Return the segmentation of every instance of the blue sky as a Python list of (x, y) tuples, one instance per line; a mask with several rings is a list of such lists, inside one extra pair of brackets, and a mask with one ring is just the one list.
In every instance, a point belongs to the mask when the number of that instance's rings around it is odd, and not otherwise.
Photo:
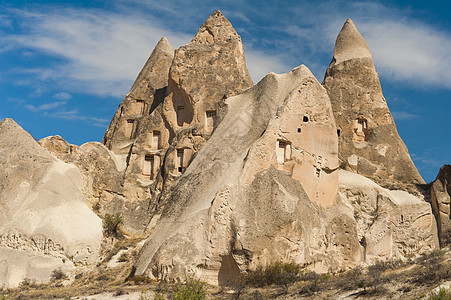
[(160, 37), (165, 35), (175, 48), (189, 42), (205, 19), (216, 9), (220, 9), (243, 38), (248, 68), (255, 84), (268, 72), (284, 73), (301, 64), (310, 68), (320, 82), (332, 57), (335, 39), (347, 17), (352, 19), (368, 43), (380, 77), (385, 97), (395, 119), (398, 130), (425, 181), (433, 181), (441, 165), (451, 162), (451, 3), (447, 1), (199, 1), (188, 0), (182, 1), (167, 0), (56, 1), (0, 1), (0, 119), (11, 117), (36, 138), (57, 134), (71, 143), (79, 145), (91, 141), (100, 141), (115, 111)]

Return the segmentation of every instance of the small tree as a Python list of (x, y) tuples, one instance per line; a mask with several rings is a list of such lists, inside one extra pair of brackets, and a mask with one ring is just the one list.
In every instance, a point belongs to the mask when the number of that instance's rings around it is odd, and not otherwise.
[(109, 214), (107, 213), (104, 218), (102, 226), (103, 226), (103, 233), (105, 237), (113, 237), (117, 238), (121, 237), (121, 233), (120, 226), (122, 225), (123, 221), (122, 215), (118, 213), (114, 214)]
[(205, 282), (202, 281), (193, 277), (186, 276), (186, 280), (185, 284), (178, 284), (175, 290), (172, 294), (171, 299), (176, 300), (202, 300), (207, 299), (206, 294)]

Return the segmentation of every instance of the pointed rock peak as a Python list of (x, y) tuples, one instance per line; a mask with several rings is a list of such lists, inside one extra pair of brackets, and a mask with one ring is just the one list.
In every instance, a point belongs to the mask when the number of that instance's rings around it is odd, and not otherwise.
[(154, 51), (160, 51), (170, 53), (172, 54), (174, 51), (174, 49), (168, 40), (164, 35), (160, 40), (155, 47)]
[(0, 123), (0, 134), (5, 134), (13, 136), (16, 135), (23, 135), (30, 136), (30, 138), (32, 138), (30, 134), (27, 132), (11, 118), (4, 118)]
[(219, 10), (213, 12), (200, 28), (198, 32), (191, 42), (191, 43), (206, 44), (211, 44), (218, 41), (227, 42), (236, 39), (241, 40), (239, 36), (235, 30), (232, 25), (224, 16)]
[(352, 20), (348, 18), (342, 28), (336, 40), (334, 51), (335, 64), (348, 60), (355, 58), (368, 58), (372, 59), (371, 53), (364, 39), (358, 31)]
[(7, 118), (3, 119), (0, 123), (0, 127), (2, 127), (2, 128), (6, 126), (15, 126), (20, 127), (13, 119), (9, 118)]
[(6, 155), (15, 155), (19, 153), (30, 153), (33, 157), (38, 156), (50, 158), (51, 157), (49, 153), (37, 143), (30, 133), (25, 130), (12, 119), (10, 118), (6, 118), (0, 122), (0, 152)]

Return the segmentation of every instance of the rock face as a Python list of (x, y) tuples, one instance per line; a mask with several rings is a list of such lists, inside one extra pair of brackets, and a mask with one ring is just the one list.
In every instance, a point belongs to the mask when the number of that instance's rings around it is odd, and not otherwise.
[(450, 209), (451, 195), (451, 165), (445, 165), (441, 167), (441, 168), (434, 182), (431, 183), (430, 194), (431, 202), (434, 214), (437, 220), (439, 235), (441, 243), (446, 244), (451, 241), (451, 213)]
[(211, 134), (217, 122), (217, 116), (221, 100), (239, 93), (253, 85), (246, 66), (243, 47), (240, 36), (235, 31), (230, 23), (220, 12), (216, 11), (206, 20), (190, 43), (179, 48), (176, 52), (169, 74), (169, 82), (168, 93), (164, 103), (164, 114), (168, 123), (175, 134), (181, 132), (184, 128), (193, 127), (203, 136)]
[(120, 164), (124, 166), (121, 187), (110, 197), (100, 199), (103, 212), (119, 212), (124, 215), (127, 229), (132, 233), (140, 235), (150, 229), (149, 224), (152, 217), (164, 203), (161, 199), (161, 192), (176, 183), (182, 173), (186, 170), (192, 159), (205, 143), (220, 120), (219, 110), (224, 99), (241, 92), (252, 85), (245, 63), (244, 52), (240, 37), (220, 12), (216, 11), (207, 19), (191, 42), (175, 52), (164, 36), (157, 45), (129, 92), (120, 105), (102, 141), (115, 155)]
[(168, 280), (183, 280), (187, 274), (194, 275), (212, 284), (226, 284), (239, 278), (239, 274), (276, 261), (295, 262), (315, 272), (336, 272), (382, 260), (412, 258), (437, 248), (450, 229), (450, 195), (451, 167), (444, 165), (431, 188), (430, 198), (414, 185), (423, 182), (399, 136), (383, 95), (369, 49), (350, 19), (346, 22), (337, 39), (333, 58), (322, 86), (304, 64), (285, 74), (269, 74), (254, 87), (246, 68), (241, 38), (220, 12), (216, 11), (207, 19), (191, 42), (175, 51), (164, 37), (160, 40), (129, 92), (121, 103), (101, 143), (93, 142), (76, 147), (57, 135), (41, 139), (38, 144), (11, 119), (0, 122), (0, 285), (14, 286), (25, 278), (47, 281), (53, 270), (60, 267), (65, 271), (97, 262), (102, 233), (101, 220), (89, 207), (99, 215), (118, 212), (125, 218), (123, 228), (130, 237), (148, 237), (134, 264), (133, 274)]
[(357, 229), (357, 236), (362, 249), (362, 260), (369, 263), (373, 263), (379, 260), (385, 260), (391, 258), (410, 258), (429, 251), (438, 247), (437, 229), (436, 222), (429, 203), (425, 201), (424, 197), (419, 197), (402, 190), (390, 190), (383, 188), (367, 178), (352, 172), (340, 170), (339, 177), (339, 195), (341, 200), (353, 213)]
[(407, 149), (397, 132), (395, 124), (382, 93), (380, 82), (369, 50), (366, 43), (351, 20), (348, 18), (337, 38), (332, 61), (326, 73), (323, 83), (330, 97), (337, 126), (337, 135), (339, 135), (339, 157), (342, 165), (355, 172), (370, 178), (384, 185), (392, 185), (396, 182), (409, 183), (425, 183), (411, 160)]
[[(130, 91), (121, 103), (106, 132), (102, 142), (105, 145), (116, 154), (121, 154), (128, 155), (131, 149), (133, 143), (138, 136), (142, 134), (141, 129), (147, 127), (146, 123), (151, 122), (152, 117), (157, 119), (154, 125), (164, 126), (159, 118), (161, 111), (154, 112), (164, 98), (168, 80), (168, 74), (174, 55), (174, 49), (166, 38), (162, 37), (150, 56), (134, 83)], [(169, 137), (167, 135), (162, 138), (160, 142), (168, 141)], [(145, 142), (151, 142), (152, 137), (150, 137), (150, 141)]]
[(34, 279), (38, 282), (48, 281), (53, 270), (60, 268), (64, 271), (73, 269), (76, 265), (93, 263), (97, 259), (102, 237), (101, 220), (90, 209), (84, 195), (84, 185), (82, 176), (78, 168), (71, 164), (67, 164), (53, 156), (43, 148), (27, 133), (11, 119), (5, 119), (0, 124), (0, 180), (0, 204), (2, 208), (0, 215), (0, 283), (8, 287), (17, 285), (25, 278)]
[(388, 191), (365, 177), (338, 169), (338, 141), (335, 124), (328, 95), (306, 67), (302, 65), (289, 73), (280, 75), (270, 74), (255, 86), (240, 95), (225, 100), (226, 114), (214, 133), (173, 188), (162, 195), (168, 199), (174, 199), (166, 207), (139, 255), (135, 265), (135, 274), (170, 280), (183, 279), (185, 273), (193, 274), (213, 284), (224, 284), (237, 278), (239, 273), (279, 260), (293, 261), (318, 272), (337, 271), (364, 263), (372, 263), (380, 259), (412, 257), (437, 247), (436, 226), (429, 203), (403, 191)]
[[(302, 139), (308, 139), (308, 128), (299, 117), (313, 107), (304, 106), (301, 99), (307, 95), (313, 95), (310, 100), (326, 110), (308, 111), (317, 114), (318, 123), (324, 123), (324, 135), (327, 139), (328, 131), (334, 135), (336, 131), (327, 94), (305, 66), (283, 75), (269, 74), (258, 84), (241, 95), (229, 98), (225, 102), (227, 113), (207, 143), (192, 162), (175, 187), (166, 193), (164, 197), (178, 199), (167, 206), (143, 248), (136, 264), (136, 274), (170, 279), (183, 278), (184, 271), (193, 272), (213, 283), (223, 283), (241, 271), (259, 264), (282, 258), (291, 259), (304, 263), (313, 262), (315, 257), (325, 250), (325, 229), (322, 225), (316, 205), (310, 201), (301, 184), (302, 176), (296, 176), (294, 170), (303, 163), (310, 166), (313, 175), (315, 161), (300, 148)], [(330, 149), (323, 149), (318, 155), (325, 157), (332, 154), (331, 163), (337, 160), (337, 142), (330, 144)], [(313, 176), (306, 177), (306, 183), (321, 180)], [(301, 128), (305, 129), (306, 137), (296, 131)], [(286, 103), (290, 109), (278, 110)], [(306, 245), (319, 245), (309, 249)], [(288, 131), (284, 125), (292, 125)], [(306, 172), (300, 167), (299, 174)], [(314, 144), (306, 146), (314, 149)]]

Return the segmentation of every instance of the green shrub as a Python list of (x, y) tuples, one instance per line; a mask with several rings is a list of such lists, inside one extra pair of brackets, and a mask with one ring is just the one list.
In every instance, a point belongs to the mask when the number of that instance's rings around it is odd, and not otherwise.
[(103, 233), (105, 237), (114, 237), (118, 238), (121, 237), (121, 231), (120, 226), (122, 225), (123, 221), (122, 215), (118, 213), (114, 214), (109, 214), (107, 213), (104, 218), (102, 226), (103, 226)]
[[(138, 299), (139, 300), (151, 300), (148, 290), (142, 290), (140, 295)], [(157, 300), (161, 299), (156, 297), (153, 299), (159, 299)]]
[(185, 284), (178, 284), (175, 289), (172, 295), (171, 299), (176, 300), (202, 300), (206, 299), (206, 292), (205, 285), (206, 283), (193, 277), (188, 277), (187, 275)]
[(439, 291), (432, 292), (428, 295), (423, 298), (425, 300), (451, 300), (451, 290), (446, 288), (440, 287)]
[(427, 261), (433, 260), (434, 262), (443, 256), (444, 256), (445, 252), (445, 251), (440, 249), (436, 249), (426, 254), (423, 254), (418, 260), (419, 263), (423, 263)]
[(127, 252), (123, 252), (119, 257), (117, 260), (119, 262), (127, 262), (129, 260)]
[(62, 268), (58, 268), (54, 270), (53, 270), (51, 275), (51, 279), (56, 280), (65, 279), (66, 277), (66, 276), (61, 269)]
[(251, 285), (260, 287), (273, 284), (277, 285), (282, 286), (287, 289), (289, 285), (299, 280), (299, 277), (301, 269), (299, 265), (293, 262), (290, 263), (276, 262), (264, 267), (258, 267), (255, 271), (251, 271), (246, 277), (246, 282)]

